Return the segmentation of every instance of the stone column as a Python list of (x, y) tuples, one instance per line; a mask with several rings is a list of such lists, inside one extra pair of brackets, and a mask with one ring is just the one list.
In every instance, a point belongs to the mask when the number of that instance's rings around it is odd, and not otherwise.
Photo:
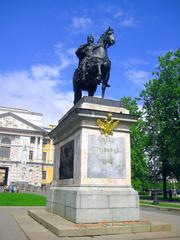
[(43, 143), (43, 139), (44, 138), (40, 137), (39, 150), (39, 160), (44, 161), (42, 159), (42, 155)]
[(37, 155), (38, 149), (38, 139), (39, 138), (35, 137), (35, 144), (34, 148), (34, 152), (33, 156), (34, 154), (33, 158), (36, 162), (37, 160), (38, 153)]
[(51, 163), (53, 160), (53, 141), (54, 140), (50, 139), (50, 159), (49, 159)]

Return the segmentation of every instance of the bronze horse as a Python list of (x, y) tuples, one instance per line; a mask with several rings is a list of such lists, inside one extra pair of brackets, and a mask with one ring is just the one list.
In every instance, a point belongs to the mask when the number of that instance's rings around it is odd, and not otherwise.
[(114, 30), (109, 27), (101, 36), (98, 41), (96, 45), (93, 47), (91, 56), (89, 57), (88, 58), (85, 66), (86, 68), (86, 77), (84, 81), (81, 77), (81, 67), (77, 68), (74, 73), (73, 78), (74, 101), (74, 104), (76, 104), (82, 96), (82, 90), (86, 90), (88, 92), (88, 96), (94, 96), (98, 84), (102, 83), (102, 98), (104, 98), (105, 92), (106, 87), (109, 87), (108, 82), (110, 75), (111, 62), (109, 58), (108, 59), (107, 48), (111, 46), (115, 43), (114, 32), (112, 31)]

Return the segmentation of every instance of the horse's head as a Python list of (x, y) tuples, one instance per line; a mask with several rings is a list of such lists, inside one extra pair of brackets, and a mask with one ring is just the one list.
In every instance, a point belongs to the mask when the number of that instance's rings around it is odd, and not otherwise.
[(104, 47), (108, 47), (113, 45), (115, 42), (114, 32), (112, 28), (109, 27), (101, 36), (98, 41), (99, 46), (100, 45), (103, 45)]
[(109, 27), (104, 34), (104, 38), (108, 46), (112, 46), (115, 42), (114, 32), (113, 29)]

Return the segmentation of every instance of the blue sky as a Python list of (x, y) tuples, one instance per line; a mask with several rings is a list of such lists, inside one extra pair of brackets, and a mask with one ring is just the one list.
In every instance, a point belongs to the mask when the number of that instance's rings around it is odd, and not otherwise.
[[(142, 89), (144, 84), (147, 80), (152, 78), (151, 72), (154, 71), (157, 65), (157, 57), (165, 53), (170, 50), (176, 50), (180, 45), (180, 0), (93, 0), (89, 1), (79, 0), (68, 0), (64, 1), (56, 0), (0, 0), (0, 84), (1, 92), (0, 105), (5, 106), (23, 108), (33, 111), (41, 112), (44, 114), (45, 124), (52, 123), (56, 124), (59, 118), (73, 105), (72, 78), (73, 72), (77, 65), (77, 59), (74, 53), (77, 47), (86, 42), (87, 35), (93, 34), (96, 41), (103, 32), (110, 26), (114, 29), (116, 41), (115, 45), (108, 49), (108, 53), (112, 63), (110, 82), (111, 86), (106, 92), (106, 98), (119, 99), (124, 96), (137, 97)], [(96, 94), (98, 96), (101, 92), (99, 88)]]

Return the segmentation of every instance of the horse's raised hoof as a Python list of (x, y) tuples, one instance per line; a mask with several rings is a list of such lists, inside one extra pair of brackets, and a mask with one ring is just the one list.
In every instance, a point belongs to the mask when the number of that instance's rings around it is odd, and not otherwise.
[(106, 87), (111, 87), (111, 85), (107, 84), (106, 83)]
[(96, 79), (97, 84), (100, 85), (101, 84), (101, 80), (98, 76)]
[(99, 86), (101, 84), (101, 80), (100, 79), (97, 83)]

